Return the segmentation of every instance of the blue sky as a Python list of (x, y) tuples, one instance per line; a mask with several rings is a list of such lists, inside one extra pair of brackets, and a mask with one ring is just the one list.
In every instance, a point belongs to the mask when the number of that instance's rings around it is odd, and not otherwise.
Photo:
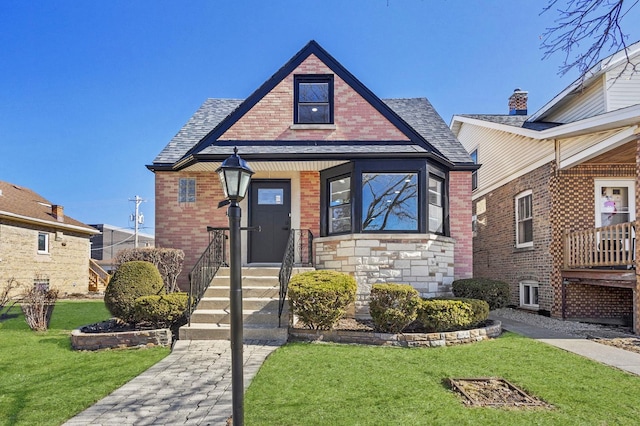
[[(146, 200), (141, 206), (147, 233), (154, 233), (154, 176), (146, 167), (207, 97), (246, 98), (310, 40), (315, 40), (381, 98), (402, 97), (427, 97), (448, 124), (456, 113), (507, 113), (507, 99), (516, 87), (529, 91), (529, 111), (534, 112), (577, 77), (576, 73), (560, 77), (557, 73), (562, 60), (560, 54), (542, 62), (541, 36), (556, 16), (552, 13), (539, 15), (546, 1), (482, 0), (390, 0), (256, 1), (228, 0), (164, 1), (160, 0), (114, 1), (45, 1), (3, 0), (0, 4), (0, 180), (31, 188), (52, 202), (65, 206), (65, 213), (86, 223), (105, 223), (121, 227), (133, 227), (129, 219), (135, 204), (128, 200), (138, 195)], [(623, 21), (631, 42), (640, 39), (640, 6)]]

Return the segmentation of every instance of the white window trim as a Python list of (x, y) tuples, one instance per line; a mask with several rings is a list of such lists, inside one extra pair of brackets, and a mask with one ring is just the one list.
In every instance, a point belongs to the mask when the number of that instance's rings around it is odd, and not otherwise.
[(595, 198), (595, 223), (597, 228), (602, 226), (601, 219), (601, 204), (600, 202), (602, 187), (627, 187), (629, 196), (629, 220), (632, 222), (636, 220), (635, 211), (635, 180), (631, 179), (609, 179), (603, 178), (594, 180)]
[[(519, 283), (519, 303), (520, 307), (530, 309), (539, 309), (539, 304), (524, 304), (525, 289), (525, 285), (531, 288), (538, 288), (538, 298), (539, 296), (539, 284), (537, 281), (529, 280), (524, 280)], [(532, 294), (530, 294), (531, 299)]]
[[(528, 242), (519, 243), (519, 216), (518, 201), (522, 198), (528, 196), (532, 196), (532, 190), (528, 190), (519, 194), (515, 197), (515, 201), (514, 205), (515, 211), (515, 244), (516, 248), (522, 248), (533, 247), (533, 240)], [(532, 221), (533, 219), (533, 210), (532, 212)], [(533, 209), (533, 201), (532, 203), (532, 211)]]
[[(45, 232), (38, 232), (37, 246), (38, 248), (37, 253), (40, 254), (49, 254), (49, 234)], [(45, 249), (40, 251), (39, 246), (40, 235), (44, 235), (45, 237)]]

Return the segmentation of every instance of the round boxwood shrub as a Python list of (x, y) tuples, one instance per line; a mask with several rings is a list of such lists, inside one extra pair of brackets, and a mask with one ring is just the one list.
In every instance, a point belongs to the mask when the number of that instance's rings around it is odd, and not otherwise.
[(135, 300), (134, 311), (134, 321), (137, 323), (148, 323), (158, 328), (165, 327), (170, 327), (174, 324), (183, 320), (187, 308), (188, 300), (188, 294), (184, 292), (177, 292), (175, 293), (145, 296), (140, 297)]
[(140, 297), (144, 296), (164, 294), (164, 284), (161, 276), (157, 268), (152, 263), (144, 261), (133, 261), (123, 263), (116, 271), (110, 281), (105, 292), (104, 300), (107, 308), (112, 315), (128, 323), (135, 322), (135, 300)]
[(331, 329), (346, 312), (347, 306), (355, 301), (357, 287), (355, 279), (350, 275), (334, 271), (324, 270), (311, 271), (295, 275), (290, 280), (288, 293), (290, 305), (294, 314), (308, 327), (312, 329)]
[(485, 300), (489, 305), (490, 310), (501, 308), (505, 306), (509, 303), (509, 286), (506, 282), (483, 278), (471, 278), (469, 279), (463, 279), (454, 281), (452, 285), (453, 294), (457, 297), (466, 298)]
[(371, 316), (377, 330), (390, 333), (398, 333), (416, 320), (418, 308), (421, 304), (421, 300), (418, 292), (411, 285), (390, 283), (386, 284), (374, 284), (371, 289), (369, 308)]
[(423, 299), (418, 312), (418, 319), (428, 331), (436, 332), (458, 330), (467, 328), (472, 324), (474, 315), (471, 304), (458, 300), (428, 299)]
[(488, 303), (483, 300), (466, 298), (450, 298), (434, 298), (429, 300), (457, 300), (463, 302), (467, 304), (471, 307), (472, 312), (472, 320), (468, 327), (474, 327), (481, 324), (487, 320), (489, 315), (490, 310)]

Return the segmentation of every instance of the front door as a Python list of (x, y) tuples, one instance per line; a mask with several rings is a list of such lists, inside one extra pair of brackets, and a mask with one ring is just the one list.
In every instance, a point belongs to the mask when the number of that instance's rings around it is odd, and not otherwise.
[(248, 251), (248, 262), (253, 263), (281, 263), (284, 254), (291, 226), (291, 219), (290, 180), (255, 180), (251, 182), (249, 205), (249, 227), (260, 227), (261, 231), (255, 231), (249, 232)]

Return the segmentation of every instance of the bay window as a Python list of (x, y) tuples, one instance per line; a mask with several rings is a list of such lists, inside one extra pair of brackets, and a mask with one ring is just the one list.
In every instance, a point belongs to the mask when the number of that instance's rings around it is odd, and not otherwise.
[(366, 160), (356, 160), (321, 172), (321, 232), (322, 236), (344, 233), (424, 233), (431, 232), (445, 235), (447, 231), (446, 173), (428, 165), (425, 160), (390, 160), (386, 161)]

